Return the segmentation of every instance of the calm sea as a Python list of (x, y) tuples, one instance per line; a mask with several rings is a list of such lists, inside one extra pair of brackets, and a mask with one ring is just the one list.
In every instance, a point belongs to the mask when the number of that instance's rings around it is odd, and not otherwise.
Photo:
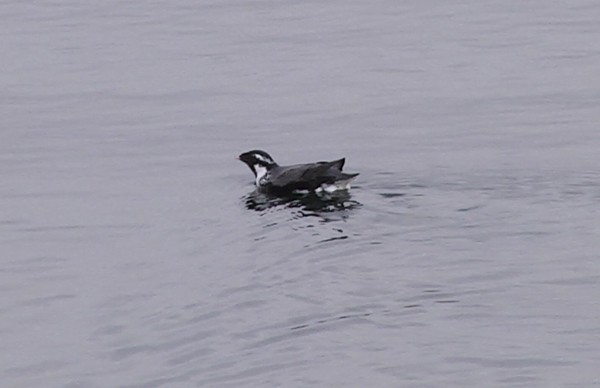
[[(22, 1), (10, 0), (0, 3), (0, 119), (0, 385), (6, 388), (355, 387), (600, 387), (600, 3), (596, 1), (301, 1)], [(346, 171), (362, 173), (350, 193), (328, 200), (300, 199), (285, 203), (267, 201), (253, 192), (253, 174), (234, 156), (256, 147), (268, 151), (281, 165), (346, 157)]]

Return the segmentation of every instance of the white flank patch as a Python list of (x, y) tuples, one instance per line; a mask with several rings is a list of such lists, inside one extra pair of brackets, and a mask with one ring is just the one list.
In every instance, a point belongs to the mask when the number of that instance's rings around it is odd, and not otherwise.
[(300, 194), (302, 195), (310, 193), (310, 191), (306, 189), (298, 189), (293, 191), (294, 194)]
[(257, 164), (255, 164), (254, 167), (254, 169), (256, 173), (256, 178), (255, 182), (257, 186), (261, 186), (261, 179), (262, 179), (266, 176), (268, 171), (267, 168), (261, 165)]
[(350, 185), (351, 181), (355, 178), (354, 177), (349, 179), (341, 181), (338, 181), (333, 184), (324, 184), (320, 187), (315, 190), (316, 193), (321, 193), (323, 192), (328, 193), (332, 193), (336, 191), (343, 190), (349, 190), (351, 186)]

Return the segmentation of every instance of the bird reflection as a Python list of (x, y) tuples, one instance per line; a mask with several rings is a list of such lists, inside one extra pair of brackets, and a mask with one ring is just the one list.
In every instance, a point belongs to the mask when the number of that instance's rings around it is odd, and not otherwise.
[(318, 195), (314, 193), (302, 194), (295, 194), (285, 197), (275, 197), (259, 191), (255, 190), (244, 197), (245, 206), (249, 209), (261, 212), (271, 208), (281, 206), (298, 209), (303, 216), (316, 216), (315, 212), (321, 213), (326, 212), (335, 212), (351, 210), (362, 205), (357, 201), (352, 199), (349, 191), (341, 191), (326, 195), (322, 194)]

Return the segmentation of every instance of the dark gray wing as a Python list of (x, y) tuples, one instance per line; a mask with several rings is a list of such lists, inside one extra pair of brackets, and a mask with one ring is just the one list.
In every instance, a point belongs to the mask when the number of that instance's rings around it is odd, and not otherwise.
[(319, 162), (316, 164), (326, 164), (332, 167), (332, 168), (336, 168), (340, 171), (342, 170), (345, 163), (345, 158), (341, 158), (341, 159), (333, 161), (328, 162), (324, 161)]
[(282, 187), (292, 185), (296, 185), (314, 178), (317, 175), (315, 169), (319, 164), (304, 164), (302, 165), (287, 166), (279, 168), (274, 171), (271, 171), (271, 184), (275, 186)]
[(340, 173), (344, 163), (344, 158), (338, 160), (330, 162), (322, 162), (307, 164), (280, 167), (271, 172), (271, 185), (278, 187), (289, 187), (295, 189), (308, 189), (312, 190), (324, 183), (332, 183), (339, 179), (343, 179), (347, 174)]

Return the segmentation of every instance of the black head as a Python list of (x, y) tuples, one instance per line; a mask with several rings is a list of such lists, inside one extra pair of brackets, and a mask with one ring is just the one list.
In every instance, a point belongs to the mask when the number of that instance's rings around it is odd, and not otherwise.
[(248, 166), (256, 176), (257, 174), (257, 167), (262, 167), (268, 171), (269, 170), (278, 165), (272, 158), (269, 154), (261, 150), (253, 150), (243, 153), (237, 157), (238, 159), (248, 165)]

